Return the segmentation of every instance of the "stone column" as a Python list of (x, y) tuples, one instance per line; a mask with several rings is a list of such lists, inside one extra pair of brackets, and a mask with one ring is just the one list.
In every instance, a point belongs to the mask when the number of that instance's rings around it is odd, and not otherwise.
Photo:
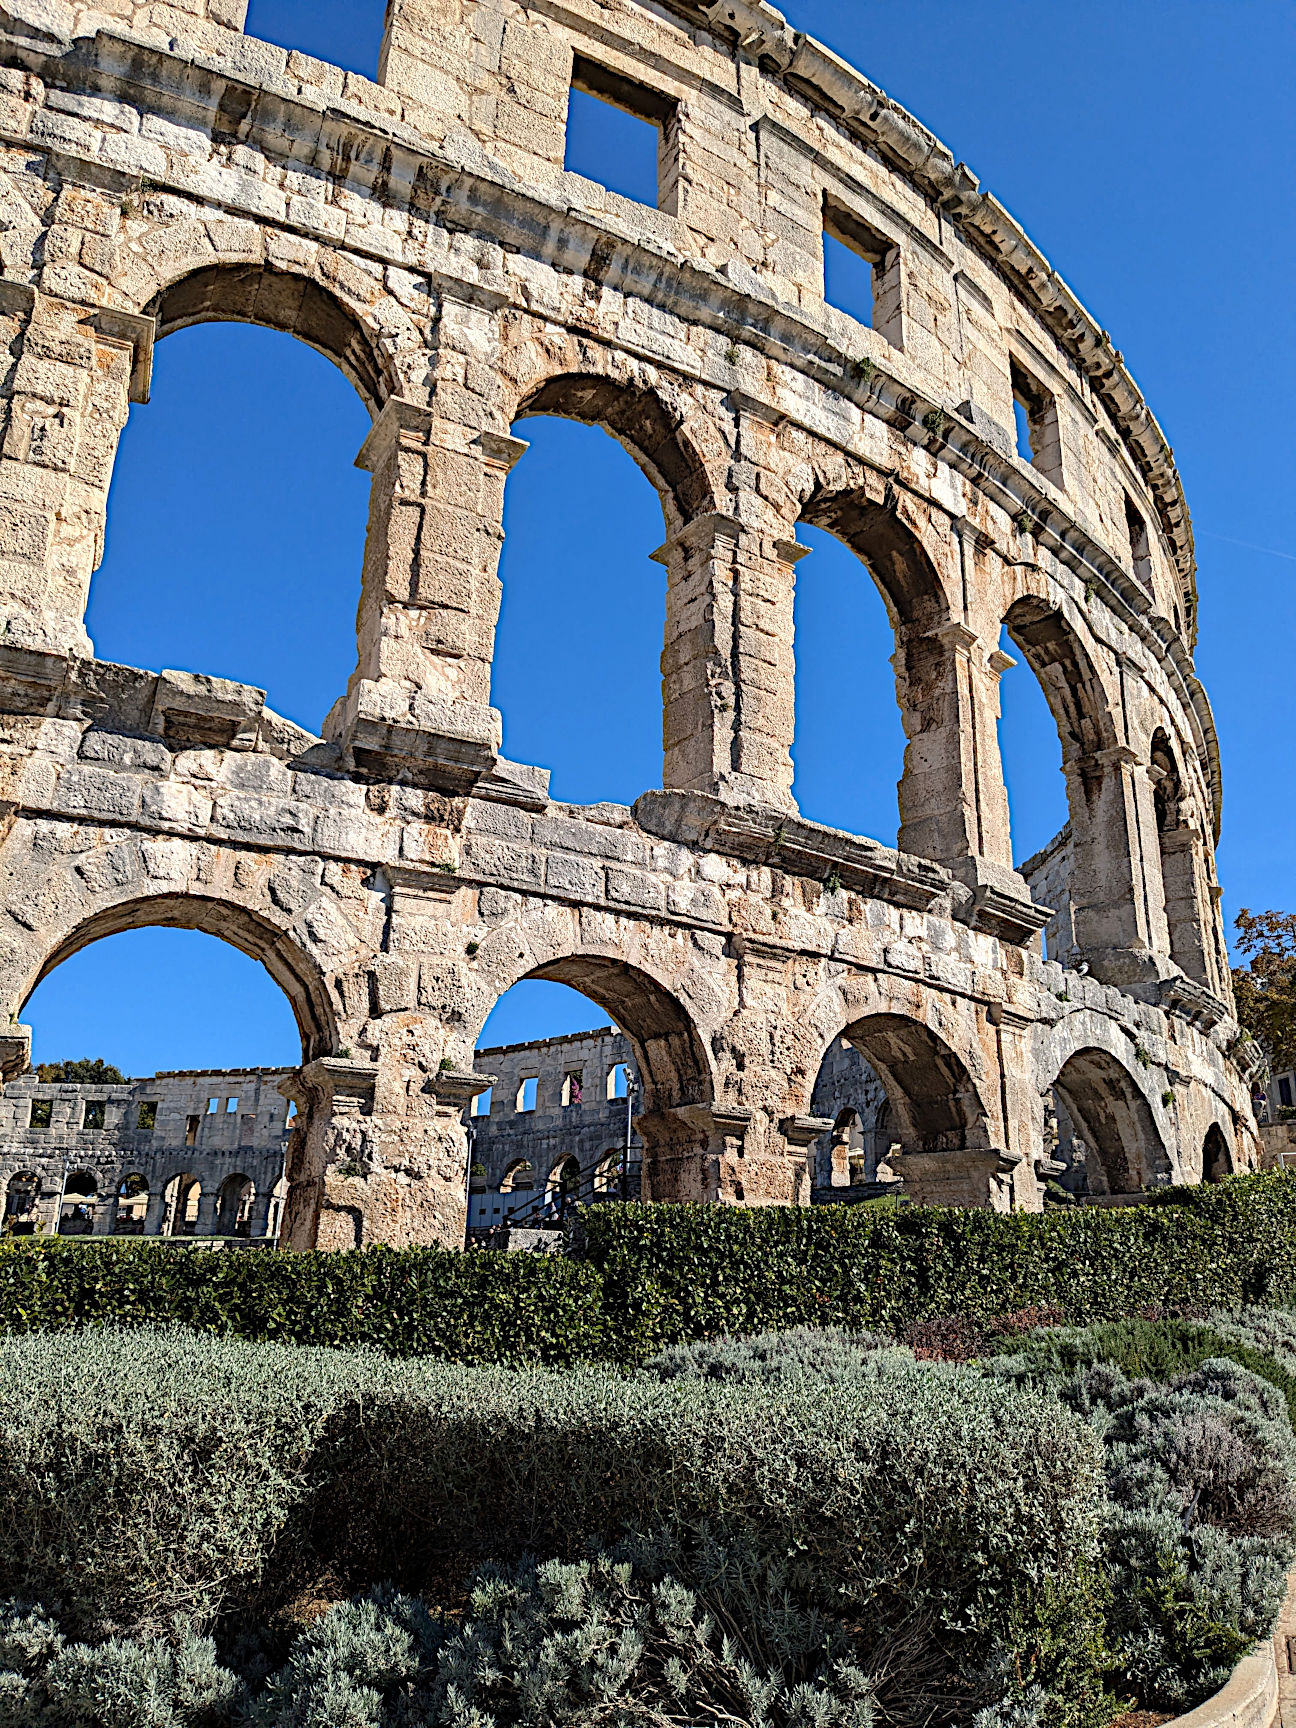
[(1144, 854), (1142, 802), (1146, 801), (1151, 818), (1150, 787), (1144, 801), (1139, 782), (1147, 783), (1140, 757), (1130, 746), (1120, 745), (1076, 756), (1065, 763), (1075, 854), (1073, 889), (1073, 922), (1076, 945), (1099, 979), (1124, 988), (1157, 981), (1164, 968), (1155, 958), (1156, 947)]
[(256, 1240), (263, 1239), (267, 1236), (269, 1212), (273, 1201), (273, 1192), (269, 1189), (263, 1191), (258, 1189), (254, 1195), (249, 1220), (249, 1238)]
[(215, 1188), (210, 1189), (204, 1188), (200, 1195), (198, 1213), (194, 1235), (198, 1237), (211, 1237), (217, 1235), (219, 1208), (219, 1190)]
[(1196, 828), (1183, 826), (1160, 833), (1160, 859), (1171, 956), (1187, 976), (1217, 993), (1220, 987), (1210, 926), (1214, 916), (1214, 905), (1202, 838)]
[(795, 688), (792, 623), (795, 566), (809, 551), (792, 540), (765, 535), (724, 514), (711, 513), (695, 519), (652, 555), (668, 573), (666, 638), (662, 661), (664, 713), (664, 787), (792, 811), (792, 759)]
[(102, 558), (107, 497), (118, 440), (132, 401), (147, 402), (153, 334), (152, 320), (66, 301), (21, 284), (0, 282), (0, 336), (16, 359), (0, 410), (0, 607), (5, 645), (59, 654), (91, 655), (84, 617), (91, 576)]
[(490, 376), (488, 361), (498, 348), (497, 306), (465, 303), (446, 296), (442, 302), (430, 406), (395, 396), (383, 406), (356, 461), (373, 476), (358, 625), (358, 665), (347, 692), (325, 720), (325, 730), (360, 767), (388, 773), (413, 768), (424, 783), (464, 792), (495, 765), (502, 721), (489, 704), (494, 636), (500, 602), (499, 564), (505, 481), (527, 444), (486, 425), (492, 405), (463, 387), (463, 375), (470, 364)]
[(145, 1217), (144, 1236), (158, 1237), (162, 1235), (165, 1223), (166, 1207), (166, 1192), (164, 1187), (150, 1193)]
[(939, 861), (974, 894), (973, 924), (1016, 944), (1028, 941), (1047, 920), (1034, 909), (1027, 884), (1013, 866), (1008, 808), (997, 731), (1000, 710), (999, 679), (1015, 662), (963, 623), (950, 621), (926, 633), (902, 626), (895, 664), (908, 742), (900, 791), (900, 850)]
[(115, 1233), (118, 1207), (118, 1196), (115, 1190), (106, 1194), (101, 1193), (97, 1196), (92, 1223), (92, 1234), (96, 1236), (108, 1236)]

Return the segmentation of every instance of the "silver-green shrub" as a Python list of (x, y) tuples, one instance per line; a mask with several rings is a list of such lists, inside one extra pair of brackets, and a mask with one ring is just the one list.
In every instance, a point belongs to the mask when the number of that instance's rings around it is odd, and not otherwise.
[[(1296, 1446), (1283, 1393), (1231, 1359), (1212, 1359), (1162, 1385), (1131, 1379), (1110, 1362), (1090, 1365), (1056, 1384), (1061, 1401), (1088, 1421), (1105, 1445), (1108, 1504), (1103, 1523), (1103, 1551), (1111, 1592), (1106, 1626), (1119, 1679), (1145, 1703), (1178, 1710), (1196, 1704), (1222, 1684), (1242, 1654), (1271, 1627), (1284, 1598), (1287, 1571), (1296, 1555)], [(1036, 1383), (1049, 1352), (1036, 1342), (1031, 1350), (987, 1365), (993, 1378)], [(1061, 1334), (1062, 1355), (1073, 1359), (1084, 1335)]]
[[(0, 1413), (0, 1494), (23, 1514), (0, 1523), (0, 1593), (46, 1603), (72, 1638), (166, 1629), (179, 1617), (202, 1633), (222, 1614), (264, 1617), (318, 1578), (339, 1594), (361, 1594), (386, 1579), (416, 1594), (488, 1561), (516, 1566), (528, 1553), (572, 1564), (635, 1533), (669, 1532), (687, 1555), (707, 1533), (747, 1543), (767, 1569), (783, 1564), (797, 1603), (858, 1624), (863, 1665), (912, 1629), (916, 1612), (953, 1667), (977, 1671), (1011, 1623), (1026, 1650), (1039, 1646), (1036, 1603), (1095, 1564), (1102, 1470), (1096, 1438), (1051, 1396), (992, 1383), (971, 1369), (917, 1363), (900, 1351), (870, 1357), (869, 1373), (835, 1382), (809, 1375), (772, 1387), (756, 1381), (630, 1376), (595, 1368), (567, 1371), (478, 1368), (155, 1332), (0, 1338), (0, 1376), (13, 1391)], [(1081, 1640), (1090, 1610), (1083, 1590), (1073, 1589), (1060, 1610), (1062, 1632)]]
[(833, 1328), (800, 1327), (784, 1331), (682, 1344), (666, 1349), (645, 1363), (643, 1372), (662, 1381), (685, 1376), (712, 1380), (745, 1379), (774, 1384), (811, 1375), (835, 1383), (886, 1370), (888, 1357), (900, 1350), (907, 1358), (911, 1353), (884, 1335)]
[(0, 1724), (5, 1728), (186, 1728), (227, 1728), (243, 1710), (246, 1694), (241, 1681), (218, 1662), (213, 1641), (181, 1628), (171, 1638), (147, 1634), (137, 1639), (112, 1639), (96, 1647), (68, 1642), (44, 1611), (19, 1602), (0, 1603)]

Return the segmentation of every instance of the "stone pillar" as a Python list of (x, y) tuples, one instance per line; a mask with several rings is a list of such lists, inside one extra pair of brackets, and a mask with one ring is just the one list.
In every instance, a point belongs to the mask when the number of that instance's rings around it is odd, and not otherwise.
[(198, 1214), (194, 1233), (196, 1237), (211, 1237), (217, 1235), (219, 1214), (219, 1190), (203, 1188), (200, 1194)]
[(96, 1199), (92, 1224), (92, 1234), (96, 1236), (109, 1236), (115, 1233), (117, 1220), (118, 1196), (115, 1191), (107, 1194), (99, 1194)]
[(1217, 993), (1219, 989), (1218, 971), (1210, 927), (1215, 913), (1202, 839), (1196, 828), (1184, 826), (1160, 833), (1160, 860), (1171, 957), (1188, 977)]
[[(1124, 988), (1156, 981), (1165, 968), (1154, 958), (1157, 947), (1144, 856), (1144, 832), (1156, 833), (1149, 789), (1144, 801), (1139, 781), (1147, 782), (1139, 755), (1128, 746), (1120, 745), (1075, 756), (1065, 764), (1075, 853), (1073, 888), (1073, 925), (1076, 945), (1099, 979)], [(1147, 802), (1150, 828), (1145, 824), (1142, 802)]]
[(150, 1192), (145, 1218), (144, 1236), (160, 1237), (164, 1231), (166, 1212), (166, 1191), (163, 1187), (154, 1192)]
[(249, 1218), (249, 1237), (255, 1240), (264, 1239), (268, 1232), (269, 1211), (273, 1201), (273, 1191), (269, 1189), (263, 1191), (258, 1189), (254, 1195)]
[(942, 863), (974, 896), (973, 924), (1018, 945), (1030, 940), (1047, 920), (1034, 909), (1026, 882), (1013, 867), (1009, 815), (997, 731), (1000, 710), (999, 679), (1015, 662), (996, 648), (988, 649), (976, 630), (952, 620), (926, 633), (903, 626), (894, 662), (908, 741), (900, 790), (899, 849)]
[[(63, 300), (21, 284), (0, 282), (0, 337), (16, 359), (0, 410), (0, 603), (4, 644), (84, 657), (93, 652), (83, 624), (90, 580), (102, 557), (107, 496), (117, 444), (131, 401), (147, 402), (153, 334), (153, 320)], [(80, 192), (65, 186), (59, 206)]]
[(970, 1208), (988, 1208), (1003, 1212), (1012, 1210), (1014, 1177), (1022, 1158), (993, 1149), (965, 1148), (952, 1150), (893, 1152), (888, 1160), (893, 1170), (903, 1180), (906, 1194), (917, 1204)]
[(420, 404), (392, 397), (379, 415), (357, 461), (374, 476), (358, 620), (359, 662), (346, 693), (325, 720), (325, 734), (340, 743), (356, 765), (382, 773), (414, 768), (425, 783), (465, 792), (494, 765), (501, 737), (501, 718), (489, 705), (491, 663), (500, 596), (498, 569), (505, 479), (527, 445), (509, 436), (465, 427)]
[(666, 639), (662, 660), (664, 715), (664, 787), (793, 811), (791, 749), (794, 727), (795, 673), (792, 643), (794, 568), (809, 551), (792, 540), (760, 534), (727, 515), (712, 513), (693, 520), (653, 555), (668, 573)]

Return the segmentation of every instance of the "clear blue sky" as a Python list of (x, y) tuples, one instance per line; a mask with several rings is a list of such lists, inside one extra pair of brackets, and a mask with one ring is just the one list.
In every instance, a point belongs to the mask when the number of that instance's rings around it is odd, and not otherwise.
[[(1080, 9), (1044, 0), (795, 0), (784, 9), (927, 122), (1014, 213), (1122, 349), (1176, 451), (1197, 529), (1201, 596), (1200, 670), (1214, 704), (1224, 755), (1226, 810), (1220, 865), (1229, 916), (1240, 907), (1296, 907), (1290, 767), (1296, 728), (1296, 559), (1287, 458), (1275, 447), (1296, 369), (1293, 335), (1296, 12), (1285, 0), (1093, 0)], [(143, 666), (189, 667), (263, 685), (278, 710), (315, 729), (355, 663), (353, 626), (369, 482), (351, 464), (369, 423), (357, 396), (329, 363), (288, 338), (239, 326), (201, 326), (159, 345), (152, 404), (132, 410), (113, 487), (107, 557), (94, 585), (89, 624), (101, 656)], [(658, 501), (627, 456), (602, 433), (549, 419), (518, 426), (533, 445), (509, 483), (496, 689), (509, 755), (550, 765), (557, 798), (629, 800), (661, 780), (659, 670), (663, 571), (646, 556), (663, 538)], [(99, 1053), (130, 1070), (297, 1060), (297, 1037), (283, 997), (254, 963), (205, 936), (145, 930), (98, 944), (59, 968), (30, 1001), (38, 1060)], [(806, 815), (893, 842), (902, 744), (882, 605), (869, 578), (835, 542), (808, 532), (815, 553), (799, 567), (797, 792)], [(1056, 733), (1023, 667), (1005, 677), (1003, 743), (1019, 858), (1047, 839), (1065, 817)], [(373, 74), (382, 24), (383, 0), (252, 0), (250, 31)], [(560, 987), (528, 985), (511, 994), (488, 1024), (491, 1043), (575, 1029), (604, 1017)], [(635, 180), (634, 144), (587, 108), (577, 118), (572, 147)]]

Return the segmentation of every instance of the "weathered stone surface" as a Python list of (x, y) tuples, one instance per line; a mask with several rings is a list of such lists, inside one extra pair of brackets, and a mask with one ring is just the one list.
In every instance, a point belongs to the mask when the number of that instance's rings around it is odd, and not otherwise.
[[(1058, 1148), (1081, 1146), (1097, 1192), (1248, 1166), (1257, 1154), (1247, 1066), (1233, 1019), (1213, 857), (1221, 795), (1214, 724), (1192, 664), (1196, 604), (1191, 527), (1169, 449), (1108, 338), (964, 165), (879, 90), (772, 10), (679, 0), (529, 7), (520, 0), (395, 0), (377, 83), (245, 37), (243, 0), (13, 0), (0, 19), (0, 331), (11, 358), (0, 419), (0, 852), (6, 925), (0, 985), (13, 1014), (42, 972), (89, 939), (153, 921), (207, 929), (260, 958), (290, 996), (304, 1036), (284, 1238), (294, 1246), (464, 1238), (466, 1123), (439, 1074), (471, 1074), (474, 1040), (498, 996), (523, 977), (554, 978), (587, 992), (628, 1036), (643, 1089), (635, 1105), (648, 1196), (792, 1204), (808, 1198), (806, 1125), (825, 1054), (847, 1039), (884, 1093), (896, 1173), (929, 1198), (1037, 1208)], [(271, 713), (260, 690), (193, 671), (142, 672), (94, 660), (84, 618), (121, 425), (147, 398), (154, 336), (219, 318), (295, 333), (346, 371), (375, 420), (359, 461), (373, 479), (354, 674), (316, 739)], [(545, 769), (504, 761), (490, 693), (505, 480), (526, 447), (510, 430), (521, 416), (551, 412), (603, 426), (638, 456), (665, 513), (664, 782), (629, 809), (551, 803)], [(896, 681), (908, 740), (898, 849), (803, 821), (791, 796), (798, 523), (837, 533), (881, 586), (896, 630)], [(1071, 807), (1069, 831), (1021, 873), (1014, 869), (996, 732), (1004, 625), (1054, 704)], [(564, 170), (564, 118), (571, 79), (616, 87), (662, 127), (660, 209), (648, 210)], [(871, 329), (823, 302), (824, 221), (876, 258)], [(1014, 395), (1033, 414), (1034, 460), (1014, 452)]]

